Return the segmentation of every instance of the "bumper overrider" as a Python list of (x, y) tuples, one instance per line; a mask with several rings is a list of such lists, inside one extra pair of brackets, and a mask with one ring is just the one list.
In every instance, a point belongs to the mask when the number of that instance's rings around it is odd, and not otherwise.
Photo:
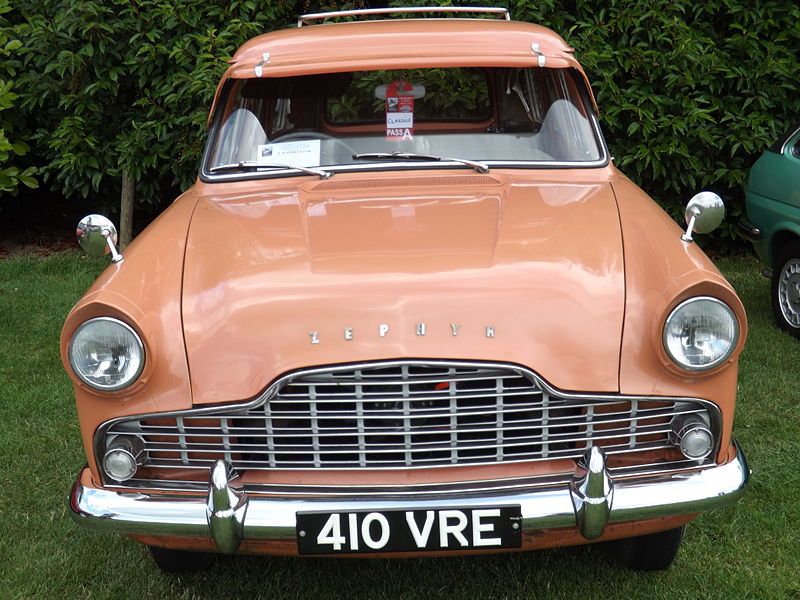
[(699, 513), (734, 503), (743, 495), (750, 473), (744, 454), (734, 440), (724, 463), (691, 471), (613, 477), (607, 467), (604, 452), (596, 446), (588, 449), (570, 482), (502, 491), (454, 492), (421, 498), (412, 495), (283, 497), (256, 495), (243, 490), (233, 469), (221, 459), (211, 468), (209, 490), (204, 494), (121, 491), (94, 486), (88, 468), (83, 470), (74, 484), (69, 501), (73, 517), (83, 526), (124, 534), (212, 539), (218, 552), (233, 554), (244, 540), (295, 540), (304, 535), (297, 525), (297, 514), (312, 512), (363, 514), (375, 512), (424, 511), (433, 508), (438, 511), (479, 509), (488, 506), (520, 506), (521, 524), (512, 526), (525, 534), (560, 528), (576, 528), (587, 541), (599, 538), (608, 524)]

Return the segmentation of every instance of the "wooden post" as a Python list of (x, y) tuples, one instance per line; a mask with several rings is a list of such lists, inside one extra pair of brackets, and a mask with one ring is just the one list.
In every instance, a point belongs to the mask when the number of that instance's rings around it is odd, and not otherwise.
[(120, 214), (120, 221), (119, 242), (120, 248), (124, 249), (131, 241), (133, 236), (132, 231), (133, 223), (135, 180), (126, 167), (122, 174), (122, 184)]

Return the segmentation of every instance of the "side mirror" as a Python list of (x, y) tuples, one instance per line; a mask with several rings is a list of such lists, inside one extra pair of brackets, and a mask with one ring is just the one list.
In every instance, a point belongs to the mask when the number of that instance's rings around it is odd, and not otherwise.
[(692, 233), (709, 233), (715, 230), (721, 223), (725, 215), (725, 210), (724, 203), (718, 195), (709, 191), (705, 191), (699, 193), (692, 197), (687, 206), (684, 214), (687, 225), (686, 231), (680, 238), (686, 242), (693, 242)]
[(118, 235), (116, 227), (109, 219), (104, 216), (96, 214), (92, 214), (82, 218), (77, 227), (76, 234), (79, 243), (88, 256), (97, 257), (110, 253), (112, 262), (119, 262), (123, 260), (123, 256), (117, 250)]

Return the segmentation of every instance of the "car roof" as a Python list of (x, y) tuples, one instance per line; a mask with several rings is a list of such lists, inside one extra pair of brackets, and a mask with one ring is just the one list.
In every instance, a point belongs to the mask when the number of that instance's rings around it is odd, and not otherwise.
[(453, 18), (422, 18), (330, 23), (285, 29), (257, 36), (246, 43), (236, 52), (224, 78), (250, 78), (255, 76), (276, 77), (343, 71), (402, 68), (460, 67), (512, 67), (535, 66), (581, 68), (572, 54), (572, 50), (560, 36), (546, 27), (517, 21)]

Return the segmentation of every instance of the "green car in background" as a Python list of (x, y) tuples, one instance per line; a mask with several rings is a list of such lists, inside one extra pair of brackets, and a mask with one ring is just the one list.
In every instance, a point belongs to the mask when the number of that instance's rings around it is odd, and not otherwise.
[(765, 151), (752, 167), (746, 192), (747, 220), (741, 221), (741, 226), (753, 241), (759, 257), (771, 267), (772, 308), (779, 327), (800, 339), (800, 122), (795, 124), (771, 147)]

